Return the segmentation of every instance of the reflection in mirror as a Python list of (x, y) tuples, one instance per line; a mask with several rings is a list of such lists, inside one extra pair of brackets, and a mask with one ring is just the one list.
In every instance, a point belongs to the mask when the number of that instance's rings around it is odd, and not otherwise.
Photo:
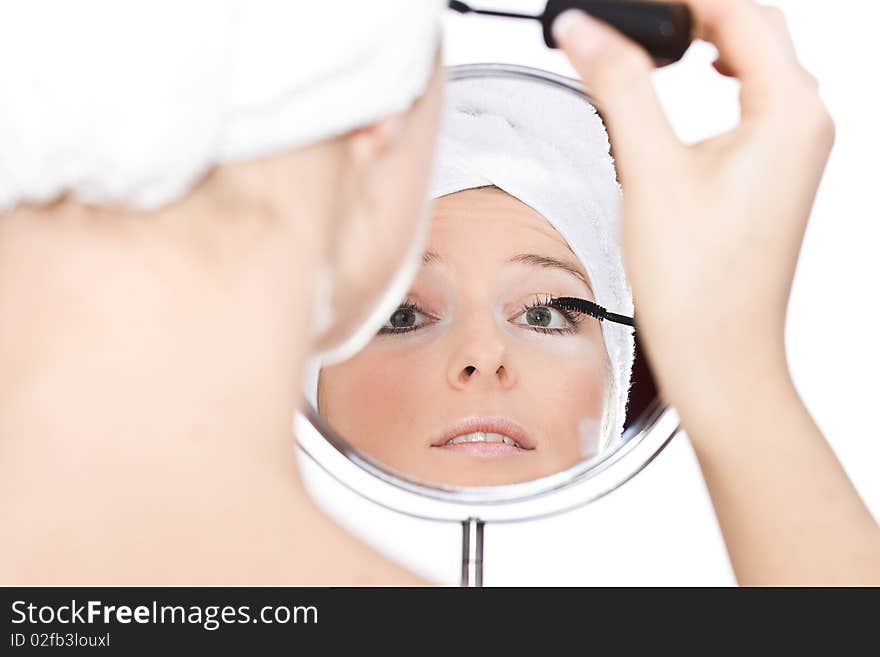
[(459, 486), (481, 486), (515, 483), (553, 474), (616, 448), (625, 427), (635, 348), (631, 294), (623, 272), (618, 236), (619, 192), (606, 131), (598, 114), (585, 98), (565, 86), (527, 77), (486, 77), (450, 81), (433, 185), (433, 220), (420, 271), (405, 297), (370, 344), (350, 360), (320, 370), (313, 396), (319, 413), (355, 447), (385, 465), (421, 480)]

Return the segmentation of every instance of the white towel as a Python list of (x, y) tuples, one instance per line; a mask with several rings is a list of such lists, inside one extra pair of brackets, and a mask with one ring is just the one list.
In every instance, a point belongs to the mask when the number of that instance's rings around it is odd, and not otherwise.
[(438, 43), (443, 0), (336, 0), (329, 2), (277, 0), (159, 0), (132, 2), (113, 0), (30, 0), (0, 3), (0, 214), (23, 202), (42, 204), (68, 193), (86, 203), (143, 209), (157, 207), (179, 198), (213, 165), (266, 156), (334, 136), (407, 108), (425, 89)]

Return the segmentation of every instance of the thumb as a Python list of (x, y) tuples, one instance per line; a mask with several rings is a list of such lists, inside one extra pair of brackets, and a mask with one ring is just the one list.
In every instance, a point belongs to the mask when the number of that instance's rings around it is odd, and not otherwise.
[(552, 27), (554, 37), (585, 84), (588, 94), (594, 99), (607, 127), (622, 179), (630, 181), (644, 174), (656, 173), (657, 166), (667, 166), (674, 151), (682, 149), (682, 145), (671, 129), (652, 86), (650, 76), (655, 67), (648, 54), (639, 46), (608, 25), (578, 10), (567, 10), (557, 17)]

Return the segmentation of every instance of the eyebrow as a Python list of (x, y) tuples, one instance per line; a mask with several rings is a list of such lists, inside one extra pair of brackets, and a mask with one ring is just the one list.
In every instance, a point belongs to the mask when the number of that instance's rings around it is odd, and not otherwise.
[(518, 263), (546, 268), (557, 269), (568, 273), (575, 277), (587, 287), (592, 294), (593, 291), (591, 285), (584, 274), (574, 265), (568, 262), (551, 257), (537, 254), (523, 253), (513, 257), (507, 262)]
[[(586, 286), (591, 293), (593, 293), (592, 286), (586, 277), (576, 266), (571, 263), (548, 256), (529, 253), (523, 253), (514, 256), (507, 261), (510, 263), (516, 263), (545, 268), (556, 269), (566, 272), (575, 277)], [(428, 250), (423, 255), (423, 263), (443, 263), (442, 257), (435, 252)]]

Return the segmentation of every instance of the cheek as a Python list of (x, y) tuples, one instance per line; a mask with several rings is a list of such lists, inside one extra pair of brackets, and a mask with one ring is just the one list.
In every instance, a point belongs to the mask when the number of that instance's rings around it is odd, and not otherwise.
[(531, 412), (536, 415), (536, 423), (548, 441), (548, 457), (560, 460), (551, 470), (557, 470), (579, 461), (590, 444), (597, 444), (600, 424), (608, 379), (607, 357), (600, 336), (599, 341), (578, 337), (560, 338), (555, 344), (548, 342), (546, 347), (529, 349), (520, 356), (521, 383), (533, 408)]
[(605, 353), (596, 349), (585, 350), (582, 357), (569, 364), (567, 376), (562, 377), (567, 390), (571, 391), (570, 397), (576, 412), (581, 416), (597, 418), (601, 415), (603, 402), (608, 380), (608, 370), (607, 357)]
[(597, 398), (600, 407), (607, 379), (608, 363), (601, 331), (597, 328), (574, 336), (536, 336), (520, 347), (521, 377), (524, 383), (536, 394), (543, 390), (554, 394), (551, 399), (570, 400), (583, 411), (585, 402), (592, 408), (592, 404)]
[(529, 389), (536, 398), (545, 398), (558, 403), (557, 409), (546, 409), (550, 412), (565, 411), (566, 416), (598, 416), (601, 412), (607, 380), (607, 361), (604, 352), (590, 346), (581, 346), (581, 348), (565, 350), (552, 350), (542, 353), (531, 351), (526, 355), (524, 361), (526, 366), (521, 375), (523, 385)]
[(412, 409), (423, 409), (431, 403), (432, 395), (426, 384), (426, 377), (419, 374), (429, 370), (430, 350), (416, 349), (385, 349), (368, 347), (366, 351), (340, 365), (325, 369), (322, 373), (321, 400), (322, 413), (332, 426), (359, 448), (383, 460), (384, 455), (393, 454), (401, 442), (411, 441), (414, 435), (419, 435), (418, 419), (425, 413), (413, 413)]

